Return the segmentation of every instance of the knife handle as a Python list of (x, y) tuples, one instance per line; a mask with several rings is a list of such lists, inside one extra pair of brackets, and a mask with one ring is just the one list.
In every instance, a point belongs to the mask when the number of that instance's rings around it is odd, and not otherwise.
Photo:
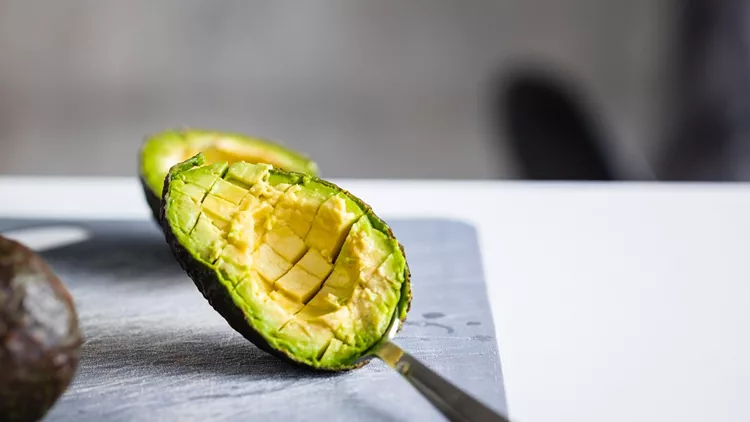
[(510, 422), (506, 417), (497, 413), (473, 397), (463, 391), (432, 370), (391, 342), (385, 342), (375, 351), (375, 355), (398, 372), (405, 378), (450, 421), (455, 422), (481, 421), (486, 422)]

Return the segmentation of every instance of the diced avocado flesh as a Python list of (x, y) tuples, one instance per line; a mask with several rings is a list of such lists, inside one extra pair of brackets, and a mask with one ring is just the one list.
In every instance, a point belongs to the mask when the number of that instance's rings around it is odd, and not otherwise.
[(272, 347), (299, 362), (317, 368), (335, 369), (350, 366), (383, 336), (394, 313), (398, 312), (406, 275), (406, 261), (397, 241), (384, 231), (384, 224), (342, 191), (315, 178), (282, 172), (266, 164), (236, 162), (192, 166), (173, 170), (165, 200), (165, 218), (179, 242), (200, 263), (213, 269), (222, 288), (230, 294), (234, 305), (242, 310), (246, 321)]
[(212, 163), (226, 162), (231, 163), (241, 161), (253, 163), (267, 163), (285, 170), (313, 175), (317, 175), (318, 171), (317, 165), (307, 157), (272, 141), (246, 136), (241, 134), (195, 129), (185, 130), (168, 130), (152, 135), (145, 141), (141, 151), (141, 175), (150, 189), (157, 197), (161, 197), (165, 177), (172, 166), (202, 152), (207, 162)]

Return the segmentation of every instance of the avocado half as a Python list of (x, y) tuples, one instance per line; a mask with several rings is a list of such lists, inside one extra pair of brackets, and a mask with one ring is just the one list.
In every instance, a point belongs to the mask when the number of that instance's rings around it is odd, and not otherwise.
[(173, 129), (160, 132), (147, 137), (140, 150), (139, 165), (139, 178), (148, 204), (155, 219), (158, 219), (161, 196), (165, 177), (172, 166), (202, 152), (207, 162), (230, 162), (241, 161), (253, 163), (267, 163), (279, 168), (291, 171), (314, 175), (318, 175), (319, 170), (317, 164), (306, 156), (272, 141), (234, 133), (196, 129)]
[(73, 300), (69, 292), (41, 257), (20, 243), (0, 236), (0, 369), (0, 421), (37, 421), (43, 418), (68, 387), (76, 372), (80, 356), (79, 349), (83, 341)]
[(273, 355), (309, 368), (334, 371), (354, 368), (368, 362), (367, 351), (385, 335), (392, 317), (397, 316), (400, 329), (409, 309), (411, 298), (410, 274), (403, 248), (387, 225), (360, 199), (331, 183), (309, 175), (280, 170), (269, 165), (243, 162), (207, 164), (201, 153), (173, 167), (166, 179), (163, 192), (160, 219), (166, 239), (179, 263), (214, 309), (237, 331), (254, 344)]

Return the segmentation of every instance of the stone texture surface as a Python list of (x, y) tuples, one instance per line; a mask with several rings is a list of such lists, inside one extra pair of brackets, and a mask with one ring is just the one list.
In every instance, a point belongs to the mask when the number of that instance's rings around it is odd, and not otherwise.
[[(211, 309), (173, 259), (153, 221), (98, 222), (68, 222), (87, 229), (92, 238), (84, 242), (42, 252), (45, 257), (74, 294), (86, 340), (76, 380), (47, 417), (47, 421), (174, 421), (323, 420), (409, 421), (442, 420), (441, 416), (406, 382), (378, 360), (357, 371), (334, 375), (323, 375), (297, 369), (261, 351), (238, 335)], [(475, 229), (462, 223), (442, 220), (391, 220), (394, 231), (404, 245), (413, 273), (414, 302), (406, 324), (396, 343), (461, 387), (502, 412), (506, 406), (496, 338), (487, 297)], [(56, 221), (0, 220), (0, 232), (61, 223)]]

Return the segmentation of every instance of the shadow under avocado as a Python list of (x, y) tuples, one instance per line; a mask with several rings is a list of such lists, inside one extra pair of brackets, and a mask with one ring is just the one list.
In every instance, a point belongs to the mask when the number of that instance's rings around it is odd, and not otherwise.
[(91, 232), (91, 239), (82, 242), (45, 251), (41, 254), (57, 272), (67, 275), (65, 282), (75, 285), (77, 276), (99, 279), (103, 283), (108, 282), (123, 283), (127, 282), (170, 283), (180, 282), (187, 278), (172, 254), (161, 233), (156, 228), (146, 224), (134, 224), (130, 222), (108, 222), (106, 227), (93, 223), (82, 225)]
[[(154, 332), (130, 333), (126, 336), (99, 336), (88, 338), (81, 351), (81, 369), (78, 383), (85, 383), (88, 378), (99, 379), (98, 374), (128, 367), (129, 376), (150, 377), (176, 376), (190, 374), (210, 374), (228, 377), (240, 377), (245, 381), (268, 379), (270, 377), (301, 381), (332, 378), (345, 374), (319, 372), (295, 366), (285, 362), (266, 353), (237, 335), (223, 333), (200, 333), (176, 336)], [(258, 394), (269, 391), (259, 388)]]

